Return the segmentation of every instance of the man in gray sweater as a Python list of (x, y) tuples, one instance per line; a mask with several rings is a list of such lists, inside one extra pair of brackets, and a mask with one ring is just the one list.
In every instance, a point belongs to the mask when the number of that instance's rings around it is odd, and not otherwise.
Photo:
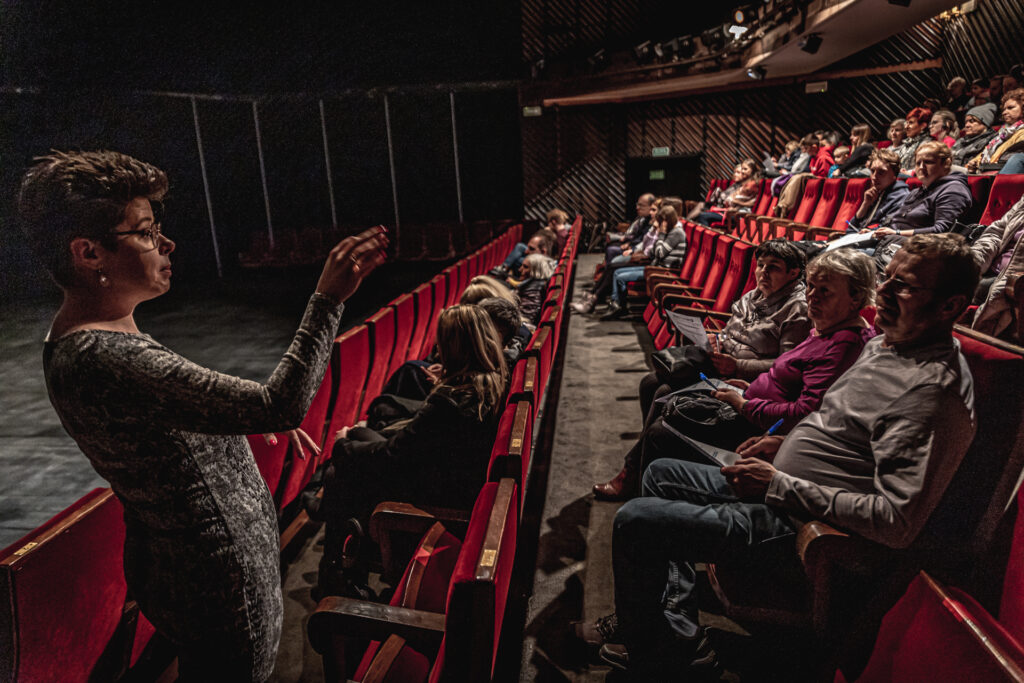
[(752, 568), (793, 564), (795, 535), (801, 523), (816, 519), (891, 547), (906, 547), (915, 539), (943, 494), (976, 432), (972, 379), (951, 328), (970, 301), (978, 280), (978, 268), (964, 240), (954, 233), (912, 236), (888, 265), (886, 282), (879, 286), (876, 325), (884, 334), (870, 341), (857, 361), (828, 391), (819, 410), (805, 418), (785, 437), (754, 437), (740, 446), (737, 463), (721, 467), (674, 459), (655, 460), (643, 476), (643, 496), (626, 503), (616, 514), (613, 537), (613, 557), (618, 628), (603, 630), (602, 658), (638, 674), (642, 680), (657, 680), (664, 672), (708, 665), (714, 661), (699, 623), (694, 589), (694, 562), (728, 561)]

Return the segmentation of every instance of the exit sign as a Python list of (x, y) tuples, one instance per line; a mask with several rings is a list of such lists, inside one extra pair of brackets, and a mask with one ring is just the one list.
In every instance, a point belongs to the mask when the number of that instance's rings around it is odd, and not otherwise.
[(523, 106), (523, 117), (538, 117), (542, 115), (542, 110), (541, 106)]
[(649, 171), (649, 180), (665, 180), (665, 169), (655, 169)]
[(666, 147), (656, 147), (652, 148), (652, 157), (666, 157), (670, 155), (670, 147), (664, 146)]

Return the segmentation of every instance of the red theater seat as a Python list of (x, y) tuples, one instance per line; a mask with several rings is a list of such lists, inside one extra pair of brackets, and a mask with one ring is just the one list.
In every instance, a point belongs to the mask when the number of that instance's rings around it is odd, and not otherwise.
[(978, 222), (984, 225), (989, 225), (1003, 216), (1024, 194), (1024, 174), (1008, 174), (1004, 175), (997, 175), (992, 183), (984, 211)]
[(134, 664), (153, 633), (153, 627), (139, 614), (134, 602), (127, 603), (122, 561), (125, 532), (122, 507), (110, 489), (94, 489), (48, 522), (0, 552), (0, 681), (62, 681), (115, 680), (122, 672), (123, 664)]
[(427, 282), (419, 286), (411, 293), (415, 303), (415, 323), (413, 333), (410, 339), (408, 354), (408, 359), (423, 359), (422, 350), (432, 316), (433, 308), (433, 290), (431, 282)]
[(328, 430), (328, 442), (333, 433), (343, 427), (352, 426), (357, 422), (367, 376), (369, 372), (371, 354), (369, 330), (365, 325), (360, 325), (347, 331), (335, 340), (332, 352), (332, 376), (337, 387), (336, 398), (330, 418)]
[(391, 360), (385, 377), (390, 377), (402, 363), (410, 359), (411, 342), (416, 326), (415, 302), (412, 294), (403, 294), (389, 304), (395, 310), (395, 338), (394, 349)]
[(370, 341), (372, 352), (372, 360), (366, 384), (364, 401), (360, 411), (360, 419), (366, 419), (369, 404), (379, 393), (389, 375), (387, 374), (395, 344), (395, 327), (394, 308), (383, 308), (366, 320), (366, 324), (370, 331)]

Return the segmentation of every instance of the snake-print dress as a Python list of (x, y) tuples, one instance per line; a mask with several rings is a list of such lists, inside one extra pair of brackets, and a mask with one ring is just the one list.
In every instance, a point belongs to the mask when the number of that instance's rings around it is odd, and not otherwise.
[(178, 647), (181, 673), (225, 680), (265, 680), (272, 673), (281, 631), (283, 613), (279, 564), (279, 539), (275, 507), (243, 435), (287, 430), (300, 424), (324, 374), (342, 308), (326, 297), (313, 295), (290, 347), (265, 384), (228, 376), (191, 363), (146, 335), (94, 330), (78, 331), (44, 344), (44, 369), (50, 398), (65, 428), (123, 504), (127, 531), (123, 564), (129, 589), (145, 616)]

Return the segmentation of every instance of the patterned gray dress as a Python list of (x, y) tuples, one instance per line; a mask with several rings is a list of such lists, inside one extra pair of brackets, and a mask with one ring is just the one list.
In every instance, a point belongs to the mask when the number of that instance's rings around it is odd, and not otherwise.
[(182, 677), (263, 681), (272, 673), (280, 637), (283, 612), (279, 568), (279, 538), (274, 504), (243, 435), (286, 430), (300, 424), (323, 377), (342, 307), (320, 295), (313, 295), (290, 347), (265, 385), (221, 374), (191, 363), (146, 335), (88, 330), (72, 333), (44, 345), (44, 369), (50, 398), (65, 428), (124, 505), (127, 530), (123, 562), (128, 586), (145, 616), (180, 649), (179, 661)]

